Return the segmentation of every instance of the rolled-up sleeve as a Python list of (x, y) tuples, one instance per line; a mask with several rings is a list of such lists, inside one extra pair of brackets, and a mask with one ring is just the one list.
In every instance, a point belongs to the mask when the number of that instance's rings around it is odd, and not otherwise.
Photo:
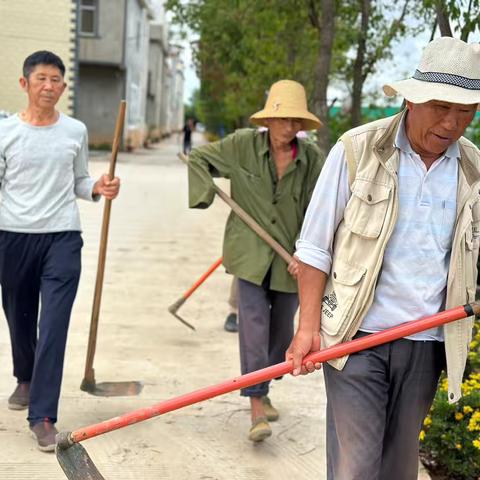
[(331, 150), (319, 177), (306, 213), (299, 238), (296, 243), (296, 250), (295, 254), (301, 261), (322, 271), (329, 275), (331, 269), (333, 245), (335, 233), (339, 224), (343, 218), (345, 208), (350, 198), (350, 188), (348, 182), (348, 171), (343, 143), (338, 142)]

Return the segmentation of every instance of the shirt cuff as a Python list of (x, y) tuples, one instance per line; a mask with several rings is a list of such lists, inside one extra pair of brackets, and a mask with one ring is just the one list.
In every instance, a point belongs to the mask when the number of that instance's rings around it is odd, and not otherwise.
[(320, 270), (324, 272), (329, 275), (331, 267), (332, 261), (331, 255), (328, 251), (321, 249), (309, 242), (301, 239), (296, 241), (296, 249), (295, 256), (302, 262)]
[(88, 201), (92, 201), (96, 202), (100, 200), (101, 195), (93, 195), (93, 188), (96, 182), (96, 180), (92, 178), (84, 178), (76, 182), (75, 189), (75, 193), (77, 197)]

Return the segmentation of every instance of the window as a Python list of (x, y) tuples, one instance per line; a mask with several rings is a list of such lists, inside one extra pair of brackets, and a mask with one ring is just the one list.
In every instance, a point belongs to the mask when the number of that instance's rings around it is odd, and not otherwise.
[(80, 0), (80, 34), (86, 36), (96, 36), (98, 32), (98, 0)]

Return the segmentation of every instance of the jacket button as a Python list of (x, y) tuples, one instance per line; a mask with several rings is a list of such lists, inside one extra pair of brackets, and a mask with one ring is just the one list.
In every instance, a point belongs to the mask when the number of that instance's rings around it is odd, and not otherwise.
[(276, 219), (272, 219), (271, 222), (273, 224), (277, 223), (276, 222)]
[(277, 200), (273, 200), (272, 203), (274, 205), (278, 204), (277, 203)]
[(337, 275), (335, 271), (333, 274), (334, 279), (338, 278), (337, 277)]
[(450, 393), (450, 399), (453, 400), (454, 398), (454, 394), (452, 393)]
[(367, 199), (369, 202), (372, 201), (372, 195), (368, 194), (367, 197)]

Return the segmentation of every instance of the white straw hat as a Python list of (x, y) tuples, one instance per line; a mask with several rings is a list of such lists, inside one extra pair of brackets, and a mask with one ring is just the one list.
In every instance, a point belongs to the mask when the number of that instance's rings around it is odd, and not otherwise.
[(266, 119), (271, 118), (298, 118), (302, 120), (302, 130), (308, 130), (319, 129), (322, 125), (321, 121), (314, 115), (308, 111), (306, 96), (304, 88), (300, 83), (290, 80), (280, 80), (273, 84), (270, 89), (264, 109), (257, 112), (250, 117), (250, 121), (256, 125), (263, 126), (267, 126)]
[(390, 97), (399, 94), (412, 103), (423, 103), (433, 100), (437, 100), (462, 104), (471, 104), (480, 103), (480, 43), (468, 44), (458, 39), (450, 37), (440, 37), (431, 42), (425, 47), (418, 68), (412, 78), (384, 85), (383, 89), (386, 95)]

